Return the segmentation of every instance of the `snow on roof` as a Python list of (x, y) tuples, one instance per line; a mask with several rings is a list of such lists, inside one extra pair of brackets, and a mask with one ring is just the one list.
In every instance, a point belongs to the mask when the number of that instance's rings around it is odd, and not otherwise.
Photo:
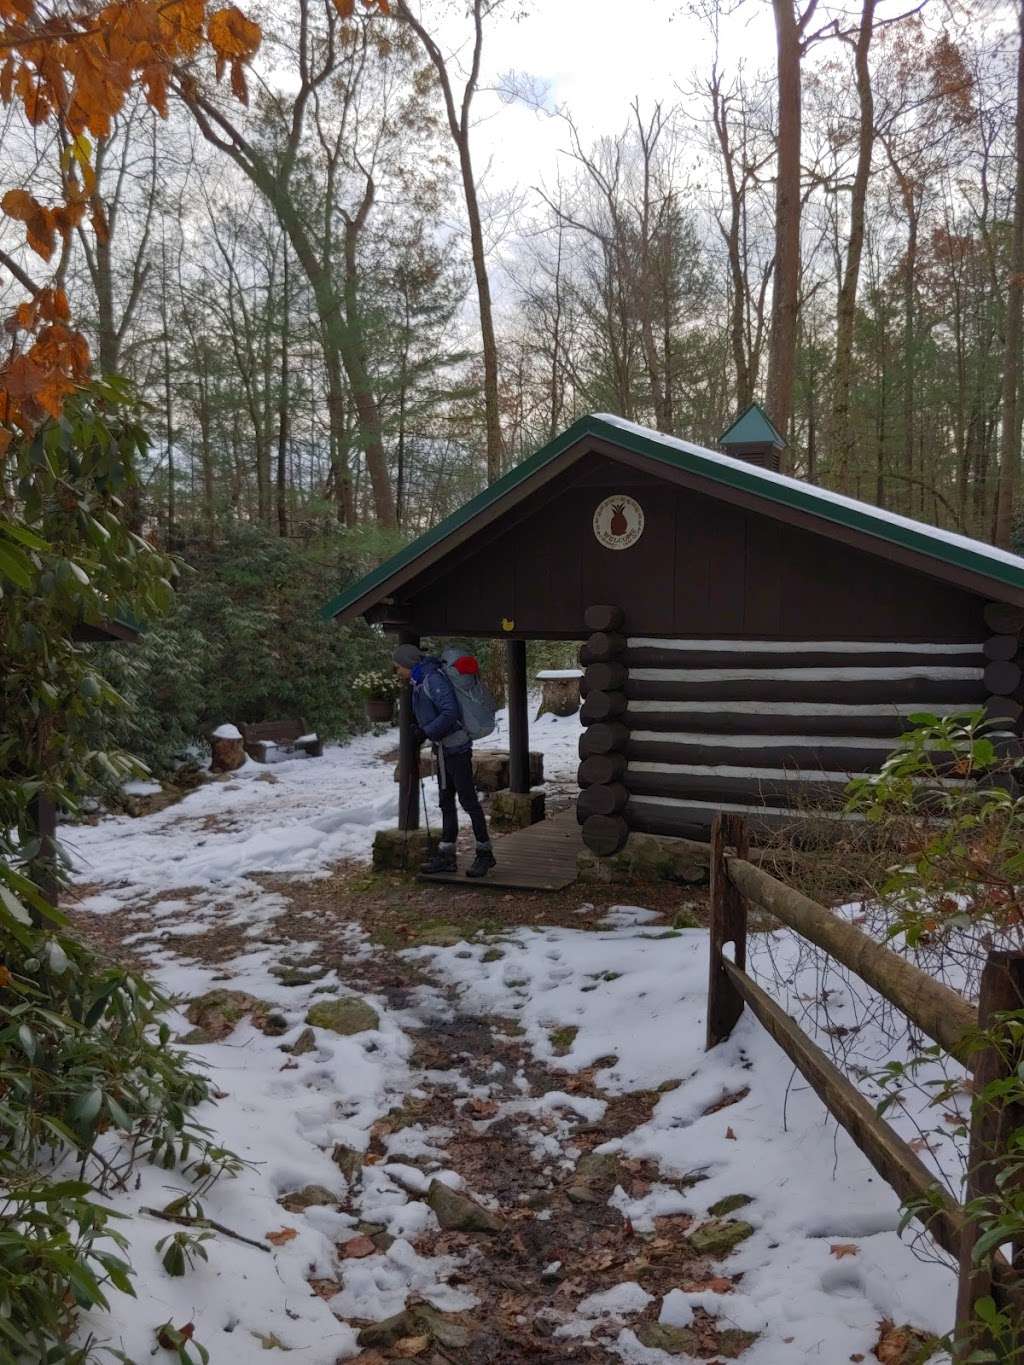
[(791, 502), (794, 494), (887, 524), (1011, 567), (1024, 576), (1024, 560), (1021, 556), (959, 533), (948, 531), (787, 475), (753, 465), (741, 458), (731, 456), (667, 435), (614, 415), (601, 413), (595, 415), (597, 420), (646, 440), (697, 458), (730, 473), (754, 477), (758, 483), (773, 485), (778, 492), (778, 500)]

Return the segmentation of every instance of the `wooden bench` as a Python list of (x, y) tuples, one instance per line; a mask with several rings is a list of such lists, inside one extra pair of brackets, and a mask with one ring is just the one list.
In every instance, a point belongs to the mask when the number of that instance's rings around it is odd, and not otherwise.
[(263, 722), (239, 726), (242, 736), (246, 753), (257, 762), (272, 763), (286, 756), (302, 753), (309, 757), (320, 757), (323, 753), (323, 743), (316, 734), (307, 732), (305, 727), (299, 720)]

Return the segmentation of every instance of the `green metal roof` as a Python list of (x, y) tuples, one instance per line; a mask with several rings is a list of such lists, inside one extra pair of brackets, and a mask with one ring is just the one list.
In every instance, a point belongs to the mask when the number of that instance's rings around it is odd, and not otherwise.
[(330, 620), (367, 598), (366, 608), (388, 595), (389, 582), (424, 554), (486, 510), (513, 494), (516, 488), (576, 444), (592, 436), (662, 464), (699, 476), (709, 482), (752, 494), (765, 502), (766, 513), (773, 504), (808, 513), (828, 524), (845, 527), (881, 541), (927, 556), (941, 564), (971, 571), (999, 584), (1024, 592), (1024, 558), (960, 534), (945, 531), (791, 477), (758, 467), (745, 461), (674, 438), (608, 414), (590, 414), (578, 420), (562, 434), (372, 572), (350, 586), (322, 609), (321, 618)]
[(719, 437), (719, 444), (726, 446), (765, 445), (769, 444), (781, 449), (786, 446), (786, 442), (774, 426), (760, 405), (753, 401)]

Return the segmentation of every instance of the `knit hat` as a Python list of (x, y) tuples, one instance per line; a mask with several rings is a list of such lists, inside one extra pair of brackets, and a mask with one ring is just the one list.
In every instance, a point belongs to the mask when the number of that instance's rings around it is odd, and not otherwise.
[(425, 657), (421, 649), (410, 643), (404, 643), (397, 646), (393, 654), (393, 661), (396, 665), (413, 670)]

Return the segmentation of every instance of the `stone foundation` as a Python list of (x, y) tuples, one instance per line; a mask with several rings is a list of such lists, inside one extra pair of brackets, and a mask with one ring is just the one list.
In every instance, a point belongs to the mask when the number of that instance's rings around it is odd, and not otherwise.
[(379, 830), (374, 838), (372, 863), (374, 871), (417, 871), (420, 865), (435, 849), (436, 839), (430, 837), (425, 829), (406, 831), (398, 829)]
[(578, 877), (581, 882), (612, 884), (628, 884), (663, 881), (693, 885), (706, 884), (709, 876), (710, 845), (693, 840), (638, 833), (631, 833), (622, 849), (616, 854), (606, 857), (598, 856), (585, 848), (578, 856)]
[(490, 806), (490, 821), (497, 828), (513, 829), (524, 828), (543, 821), (545, 817), (545, 793), (541, 790), (524, 793), (516, 793), (506, 790), (495, 793)]

